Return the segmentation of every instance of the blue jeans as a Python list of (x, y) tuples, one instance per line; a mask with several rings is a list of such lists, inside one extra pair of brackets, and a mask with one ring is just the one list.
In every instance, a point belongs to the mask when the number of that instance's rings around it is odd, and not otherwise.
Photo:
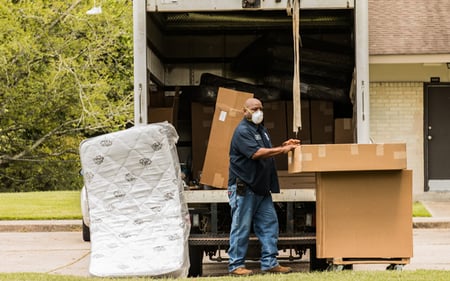
[(249, 237), (252, 225), (254, 233), (259, 239), (261, 246), (261, 270), (268, 270), (280, 264), (277, 261), (278, 250), (277, 246), (279, 230), (277, 215), (273, 203), (271, 195), (264, 196), (256, 195), (247, 186), (245, 196), (240, 196), (236, 194), (236, 186), (235, 184), (228, 187), (228, 192), (229, 202), (231, 209), (232, 223), (230, 233), (230, 247), (228, 251), (229, 258), (229, 272), (233, 271), (237, 268), (245, 266), (245, 259), (249, 241)]

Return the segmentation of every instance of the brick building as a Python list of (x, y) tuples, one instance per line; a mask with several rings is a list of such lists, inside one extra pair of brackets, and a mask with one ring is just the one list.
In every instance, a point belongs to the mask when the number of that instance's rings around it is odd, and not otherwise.
[(416, 1), (402, 0), (398, 1), (378, 0), (369, 0), (369, 66), (370, 88), (370, 137), (375, 142), (407, 142), (408, 158), (408, 168), (413, 170), (413, 188), (414, 194), (430, 191), (450, 191), (450, 151), (445, 144), (450, 142), (450, 127), (447, 122), (450, 92), (450, 33), (449, 24), (450, 1), (444, 0)]

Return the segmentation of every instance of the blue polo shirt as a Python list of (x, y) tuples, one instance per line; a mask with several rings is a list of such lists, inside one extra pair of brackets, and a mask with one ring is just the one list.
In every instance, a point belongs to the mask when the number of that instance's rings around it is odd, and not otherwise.
[(231, 142), (229, 155), (230, 159), (228, 185), (236, 184), (236, 178), (240, 179), (244, 182), (251, 188), (253, 192), (259, 195), (266, 195), (270, 192), (275, 193), (279, 193), (280, 191), (275, 164), (273, 157), (254, 160), (250, 157), (260, 148), (271, 148), (272, 146), (267, 129), (262, 125), (256, 125), (244, 118), (238, 125), (234, 132)]

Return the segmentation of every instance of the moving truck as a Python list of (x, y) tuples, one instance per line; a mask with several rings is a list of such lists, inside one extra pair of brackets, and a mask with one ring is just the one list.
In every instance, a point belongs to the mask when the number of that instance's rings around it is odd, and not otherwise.
[[(337, 0), (318, 1), (308, 0), (200, 0), (150, 0), (133, 2), (134, 48), (135, 126), (167, 120), (175, 126), (179, 135), (177, 147), (186, 186), (185, 195), (188, 203), (192, 226), (189, 242), (190, 252), (190, 276), (202, 276), (202, 261), (206, 257), (219, 262), (226, 261), (231, 219), (226, 188), (201, 179), (205, 171), (214, 171), (216, 164), (205, 166), (205, 158), (211, 157), (208, 152), (212, 124), (218, 94), (221, 90), (250, 93), (264, 102), (265, 124), (271, 134), (274, 145), (278, 145), (287, 138), (300, 138), (303, 144), (346, 142), (364, 142), (368, 111), (364, 112), (368, 104), (358, 104), (368, 93), (367, 84), (367, 29), (364, 33), (367, 15), (367, 1), (357, 1)], [(315, 256), (315, 173), (288, 174), (287, 156), (276, 158), (282, 193), (273, 195), (280, 222), (280, 237), (279, 241), (280, 259), (297, 260), (309, 253), (311, 270), (325, 269), (326, 264)], [(259, 259), (259, 245), (256, 237), (252, 237), (247, 259)], [(294, 109), (301, 113), (301, 128), (293, 129)], [(295, 87), (300, 88), (300, 99), (292, 98)], [(299, 71), (300, 82), (294, 83), (294, 68)], [(214, 158), (215, 163), (228, 162), (226, 158)]]

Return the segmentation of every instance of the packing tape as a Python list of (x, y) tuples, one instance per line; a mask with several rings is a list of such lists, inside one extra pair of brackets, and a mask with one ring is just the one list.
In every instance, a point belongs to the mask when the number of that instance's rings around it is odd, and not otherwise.
[(394, 154), (394, 159), (406, 159), (406, 151), (395, 151)]
[(318, 156), (319, 158), (323, 158), (326, 157), (326, 147), (324, 146), (319, 146), (318, 149)]
[(384, 154), (384, 144), (380, 144), (376, 145), (376, 156), (383, 156)]
[(305, 161), (312, 161), (312, 153), (301, 153), (301, 155), (300, 160)]
[(359, 145), (357, 144), (352, 144), (350, 147), (350, 154), (353, 155), (358, 155), (359, 153)]

